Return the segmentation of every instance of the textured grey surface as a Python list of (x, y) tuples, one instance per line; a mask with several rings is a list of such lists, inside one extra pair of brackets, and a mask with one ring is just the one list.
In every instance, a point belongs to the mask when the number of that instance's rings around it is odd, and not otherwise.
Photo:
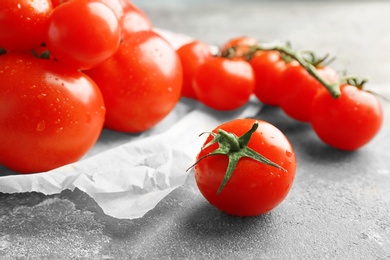
[[(297, 154), (298, 166), (296, 179), (290, 193), (284, 202), (270, 213), (254, 218), (238, 218), (225, 215), (209, 205), (198, 192), (192, 175), (186, 184), (173, 192), (143, 218), (134, 220), (119, 220), (105, 215), (92, 199), (79, 190), (65, 191), (58, 195), (46, 196), (36, 193), (12, 194), (0, 194), (0, 259), (384, 259), (390, 259), (390, 155), (388, 150), (390, 143), (390, 104), (382, 99), (385, 111), (385, 123), (381, 131), (373, 141), (359, 151), (351, 153), (334, 150), (321, 143), (308, 125), (289, 119), (277, 108), (265, 108), (258, 117), (272, 123), (281, 129), (291, 141)], [(373, 83), (390, 84), (389, 51), (390, 41), (388, 31), (390, 20), (387, 14), (390, 9), (390, 4), (386, 2), (300, 2), (243, 1), (239, 2), (227, 1), (191, 1), (186, 5), (182, 1), (144, 1), (140, 6), (147, 12), (156, 26), (187, 34), (212, 44), (219, 44), (231, 37), (244, 34), (267, 40), (291, 40), (294, 46), (329, 52), (340, 57), (339, 66), (347, 65), (357, 75), (371, 75)]]

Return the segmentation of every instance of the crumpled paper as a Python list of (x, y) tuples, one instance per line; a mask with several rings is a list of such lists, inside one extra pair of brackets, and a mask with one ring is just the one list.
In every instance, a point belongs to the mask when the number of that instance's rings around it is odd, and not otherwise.
[[(73, 190), (77, 188), (85, 192), (94, 199), (106, 214), (118, 218), (139, 218), (152, 209), (166, 196), (175, 189), (184, 184), (189, 173), (187, 169), (192, 165), (206, 137), (199, 137), (200, 133), (212, 130), (221, 123), (237, 118), (254, 117), (261, 110), (261, 104), (253, 98), (246, 106), (233, 112), (218, 112), (207, 108), (198, 102), (187, 99), (182, 99), (167, 117), (153, 129), (137, 135), (125, 134), (105, 129), (96, 144), (86, 156), (79, 161), (47, 172), (27, 175), (17, 174), (0, 166), (0, 193), (39, 192), (47, 195), (59, 193), (66, 189)], [(183, 44), (190, 41), (190, 37), (159, 29), (156, 31), (169, 41), (175, 49)]]

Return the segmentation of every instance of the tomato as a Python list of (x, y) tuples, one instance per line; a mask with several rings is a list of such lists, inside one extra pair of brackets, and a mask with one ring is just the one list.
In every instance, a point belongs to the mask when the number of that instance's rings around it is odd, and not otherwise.
[(122, 18), (124, 14), (123, 6), (122, 5), (121, 0), (93, 0), (96, 1), (101, 2), (105, 4), (114, 12), (118, 19), (118, 20), (122, 19)]
[(268, 212), (281, 203), (287, 195), (292, 185), (295, 176), (296, 166), (296, 158), (293, 148), (288, 140), (282, 132), (274, 126), (264, 121), (252, 119), (237, 119), (225, 123), (212, 130), (214, 134), (209, 136), (197, 157), (195, 165), (195, 180), (200, 191), (209, 203), (225, 213), (240, 216), (254, 216)]
[(281, 77), (286, 69), (291, 63), (286, 62), (278, 51), (259, 51), (251, 58), (250, 62), (255, 74), (256, 84), (254, 92), (255, 96), (264, 104), (274, 106), (278, 106), (279, 104), (281, 92)]
[(110, 57), (115, 53), (119, 45), (121, 37), (119, 22), (114, 12), (105, 4), (97, 1), (81, 0), (66, 2), (56, 7), (51, 14), (49, 20), (49, 26), (46, 39), (46, 43), (52, 54), (58, 61), (70, 66), (80, 69), (89, 69), (96, 66)]
[(152, 31), (142, 31), (126, 35), (121, 44), (116, 54), (108, 60), (93, 69), (85, 72), (95, 80), (102, 92), (107, 109), (105, 127), (118, 131), (135, 133), (144, 131), (153, 127), (170, 113), (177, 103), (180, 97), (182, 82), (182, 69), (181, 64), (176, 52), (168, 42)]
[[(318, 92), (325, 87), (316, 79), (308, 73), (306, 69), (296, 62), (295, 64), (287, 67), (281, 76), (280, 97), (279, 105), (286, 114), (296, 120), (303, 122), (309, 122), (311, 117), (311, 106), (314, 98)], [(338, 73), (330, 67), (326, 66), (316, 66), (319, 75), (329, 82), (333, 83), (339, 81)]]
[(52, 10), (52, 4), (50, 0), (0, 0), (0, 47), (9, 50), (29, 50), (39, 46), (44, 42), (46, 32), (48, 24), (48, 19), (49, 15)]
[(122, 4), (124, 12), (123, 17), (121, 21), (121, 25), (122, 29), (125, 33), (130, 33), (145, 30), (151, 30), (153, 29), (153, 25), (151, 21), (145, 12), (144, 12), (135, 5), (132, 3), (126, 0), (119, 0), (122, 1)]
[(63, 3), (63, 2), (70, 1), (68, 0), (51, 0), (53, 8), (54, 8)]
[(194, 89), (199, 101), (211, 108), (218, 110), (233, 110), (239, 108), (247, 103), (254, 90), (255, 84), (254, 72), (249, 63), (240, 59), (231, 59), (220, 57), (212, 57), (200, 65), (194, 77), (193, 86)]
[(221, 46), (221, 56), (227, 57), (234, 58), (246, 59), (246, 55), (250, 52), (252, 46), (256, 45), (258, 42), (257, 40), (251, 37), (247, 36), (239, 36), (231, 39)]
[(381, 104), (377, 98), (372, 94), (351, 85), (343, 85), (341, 88), (341, 96), (337, 98), (333, 98), (327, 90), (323, 89), (315, 98), (313, 102), (311, 124), (315, 132), (323, 142), (335, 148), (343, 150), (356, 150), (368, 143), (377, 133), (380, 129), (383, 122), (383, 112)]
[(183, 69), (183, 77), (182, 96), (190, 98), (196, 99), (196, 94), (193, 88), (193, 80), (196, 72), (200, 65), (213, 56), (209, 45), (200, 41), (196, 40), (183, 45), (178, 50), (177, 48), (177, 53), (181, 61)]
[(17, 172), (30, 173), (47, 171), (78, 160), (94, 145), (100, 134), (103, 126), (105, 111), (103, 99), (99, 90), (95, 83), (83, 73), (63, 66), (59, 63), (51, 60), (38, 59), (31, 55), (14, 52), (0, 56), (0, 163)]

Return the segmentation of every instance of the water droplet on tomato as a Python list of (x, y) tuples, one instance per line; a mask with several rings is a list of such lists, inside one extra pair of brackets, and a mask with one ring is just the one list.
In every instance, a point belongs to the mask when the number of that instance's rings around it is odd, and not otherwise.
[(36, 131), (40, 131), (38, 132), (44, 131), (46, 126), (46, 122), (43, 120), (39, 122), (36, 127)]
[(286, 154), (289, 158), (290, 157), (292, 156), (292, 152), (290, 150), (286, 150)]
[(86, 120), (87, 124), (90, 124), (92, 120), (92, 118), (90, 112), (87, 112), (86, 115)]
[(48, 95), (45, 93), (41, 93), (37, 95), (38, 100), (39, 99), (42, 99), (46, 97)]

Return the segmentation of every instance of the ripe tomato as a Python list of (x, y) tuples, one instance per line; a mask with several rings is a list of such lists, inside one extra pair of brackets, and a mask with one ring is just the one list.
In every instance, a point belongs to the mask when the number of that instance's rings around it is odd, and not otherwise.
[(321, 90), (315, 98), (313, 102), (311, 124), (314, 130), (321, 140), (332, 147), (343, 150), (354, 150), (358, 149), (370, 141), (379, 131), (383, 121), (383, 112), (382, 107), (378, 99), (372, 94), (351, 85), (343, 85), (341, 88), (341, 96), (337, 98), (332, 98), (329, 92), (325, 89)]
[[(240, 216), (254, 216), (268, 212), (281, 203), (287, 195), (292, 185), (295, 176), (296, 166), (296, 159), (294, 151), (289, 141), (281, 131), (267, 122), (251, 119), (237, 119), (218, 126), (208, 138), (197, 157), (198, 161), (195, 165), (195, 177), (198, 188), (205, 198), (218, 209), (229, 214)], [(239, 158), (242, 152), (247, 156)], [(263, 156), (255, 156), (254, 152)], [(221, 129), (226, 131), (221, 133)]]
[(122, 3), (122, 5), (124, 12), (123, 16), (121, 20), (121, 26), (124, 33), (131, 33), (144, 30), (151, 30), (153, 29), (153, 25), (151, 21), (145, 12), (144, 12), (135, 5), (132, 3), (126, 0), (120, 0)]
[(52, 10), (52, 4), (50, 0), (0, 0), (0, 48), (3, 48), (7, 50), (29, 50), (41, 45), (44, 41), (47, 28), (49, 15)]
[(53, 57), (55, 57), (58, 61), (70, 66), (80, 69), (89, 69), (101, 63), (113, 55), (116, 51), (119, 45), (121, 37), (119, 22), (115, 14), (106, 4), (97, 1), (83, 0), (64, 2), (56, 7), (51, 14), (49, 20), (49, 26), (46, 41), (47, 46), (50, 50)]
[(251, 51), (251, 47), (257, 44), (258, 42), (257, 40), (251, 37), (247, 36), (240, 36), (233, 38), (228, 41), (224, 44), (222, 46), (220, 52), (221, 52), (221, 56), (225, 57), (234, 58), (238, 58), (246, 60), (246, 55)]
[(256, 84), (254, 92), (255, 96), (264, 104), (274, 106), (278, 106), (279, 104), (281, 92), (281, 77), (289, 63), (286, 62), (278, 51), (259, 51), (251, 58), (250, 63), (254, 71), (256, 80)]
[(181, 61), (183, 69), (183, 77), (182, 96), (184, 97), (196, 99), (196, 94), (193, 88), (193, 80), (197, 70), (201, 64), (202, 64), (208, 59), (212, 57), (212, 53), (209, 45), (200, 41), (196, 40), (185, 44), (178, 49), (177, 52)]
[(18, 53), (10, 53), (0, 56), (0, 163), (15, 171), (23, 173), (30, 173), (46, 171), (78, 160), (94, 145), (102, 130), (105, 112), (103, 99), (96, 84), (88, 77), (82, 73), (64, 66), (52, 60), (38, 59), (31, 55)]
[[(282, 75), (281, 82), (280, 100), (279, 104), (282, 110), (289, 116), (296, 120), (303, 122), (309, 122), (311, 117), (311, 107), (314, 98), (319, 91), (325, 88), (321, 83), (312, 76), (299, 64), (295, 63), (295, 64), (287, 67)], [(330, 67), (326, 66), (318, 66), (316, 68), (319, 74), (327, 81), (333, 83), (338, 81), (339, 79), (338, 73)]]
[(97, 1), (101, 2), (105, 4), (114, 12), (118, 19), (119, 20), (123, 18), (124, 12), (122, 4), (120, 0), (94, 0), (92, 1)]
[(220, 57), (212, 57), (199, 66), (194, 78), (193, 85), (198, 100), (209, 107), (218, 110), (232, 110), (237, 109), (246, 104), (254, 90), (255, 84), (254, 72), (249, 63), (241, 59), (231, 59)]
[(126, 35), (115, 55), (95, 68), (85, 72), (95, 80), (102, 92), (107, 109), (105, 126), (111, 129), (124, 132), (141, 132), (151, 128), (167, 116), (177, 103), (180, 97), (182, 81), (182, 68), (178, 57), (175, 51), (168, 42), (152, 31), (141, 31)]

